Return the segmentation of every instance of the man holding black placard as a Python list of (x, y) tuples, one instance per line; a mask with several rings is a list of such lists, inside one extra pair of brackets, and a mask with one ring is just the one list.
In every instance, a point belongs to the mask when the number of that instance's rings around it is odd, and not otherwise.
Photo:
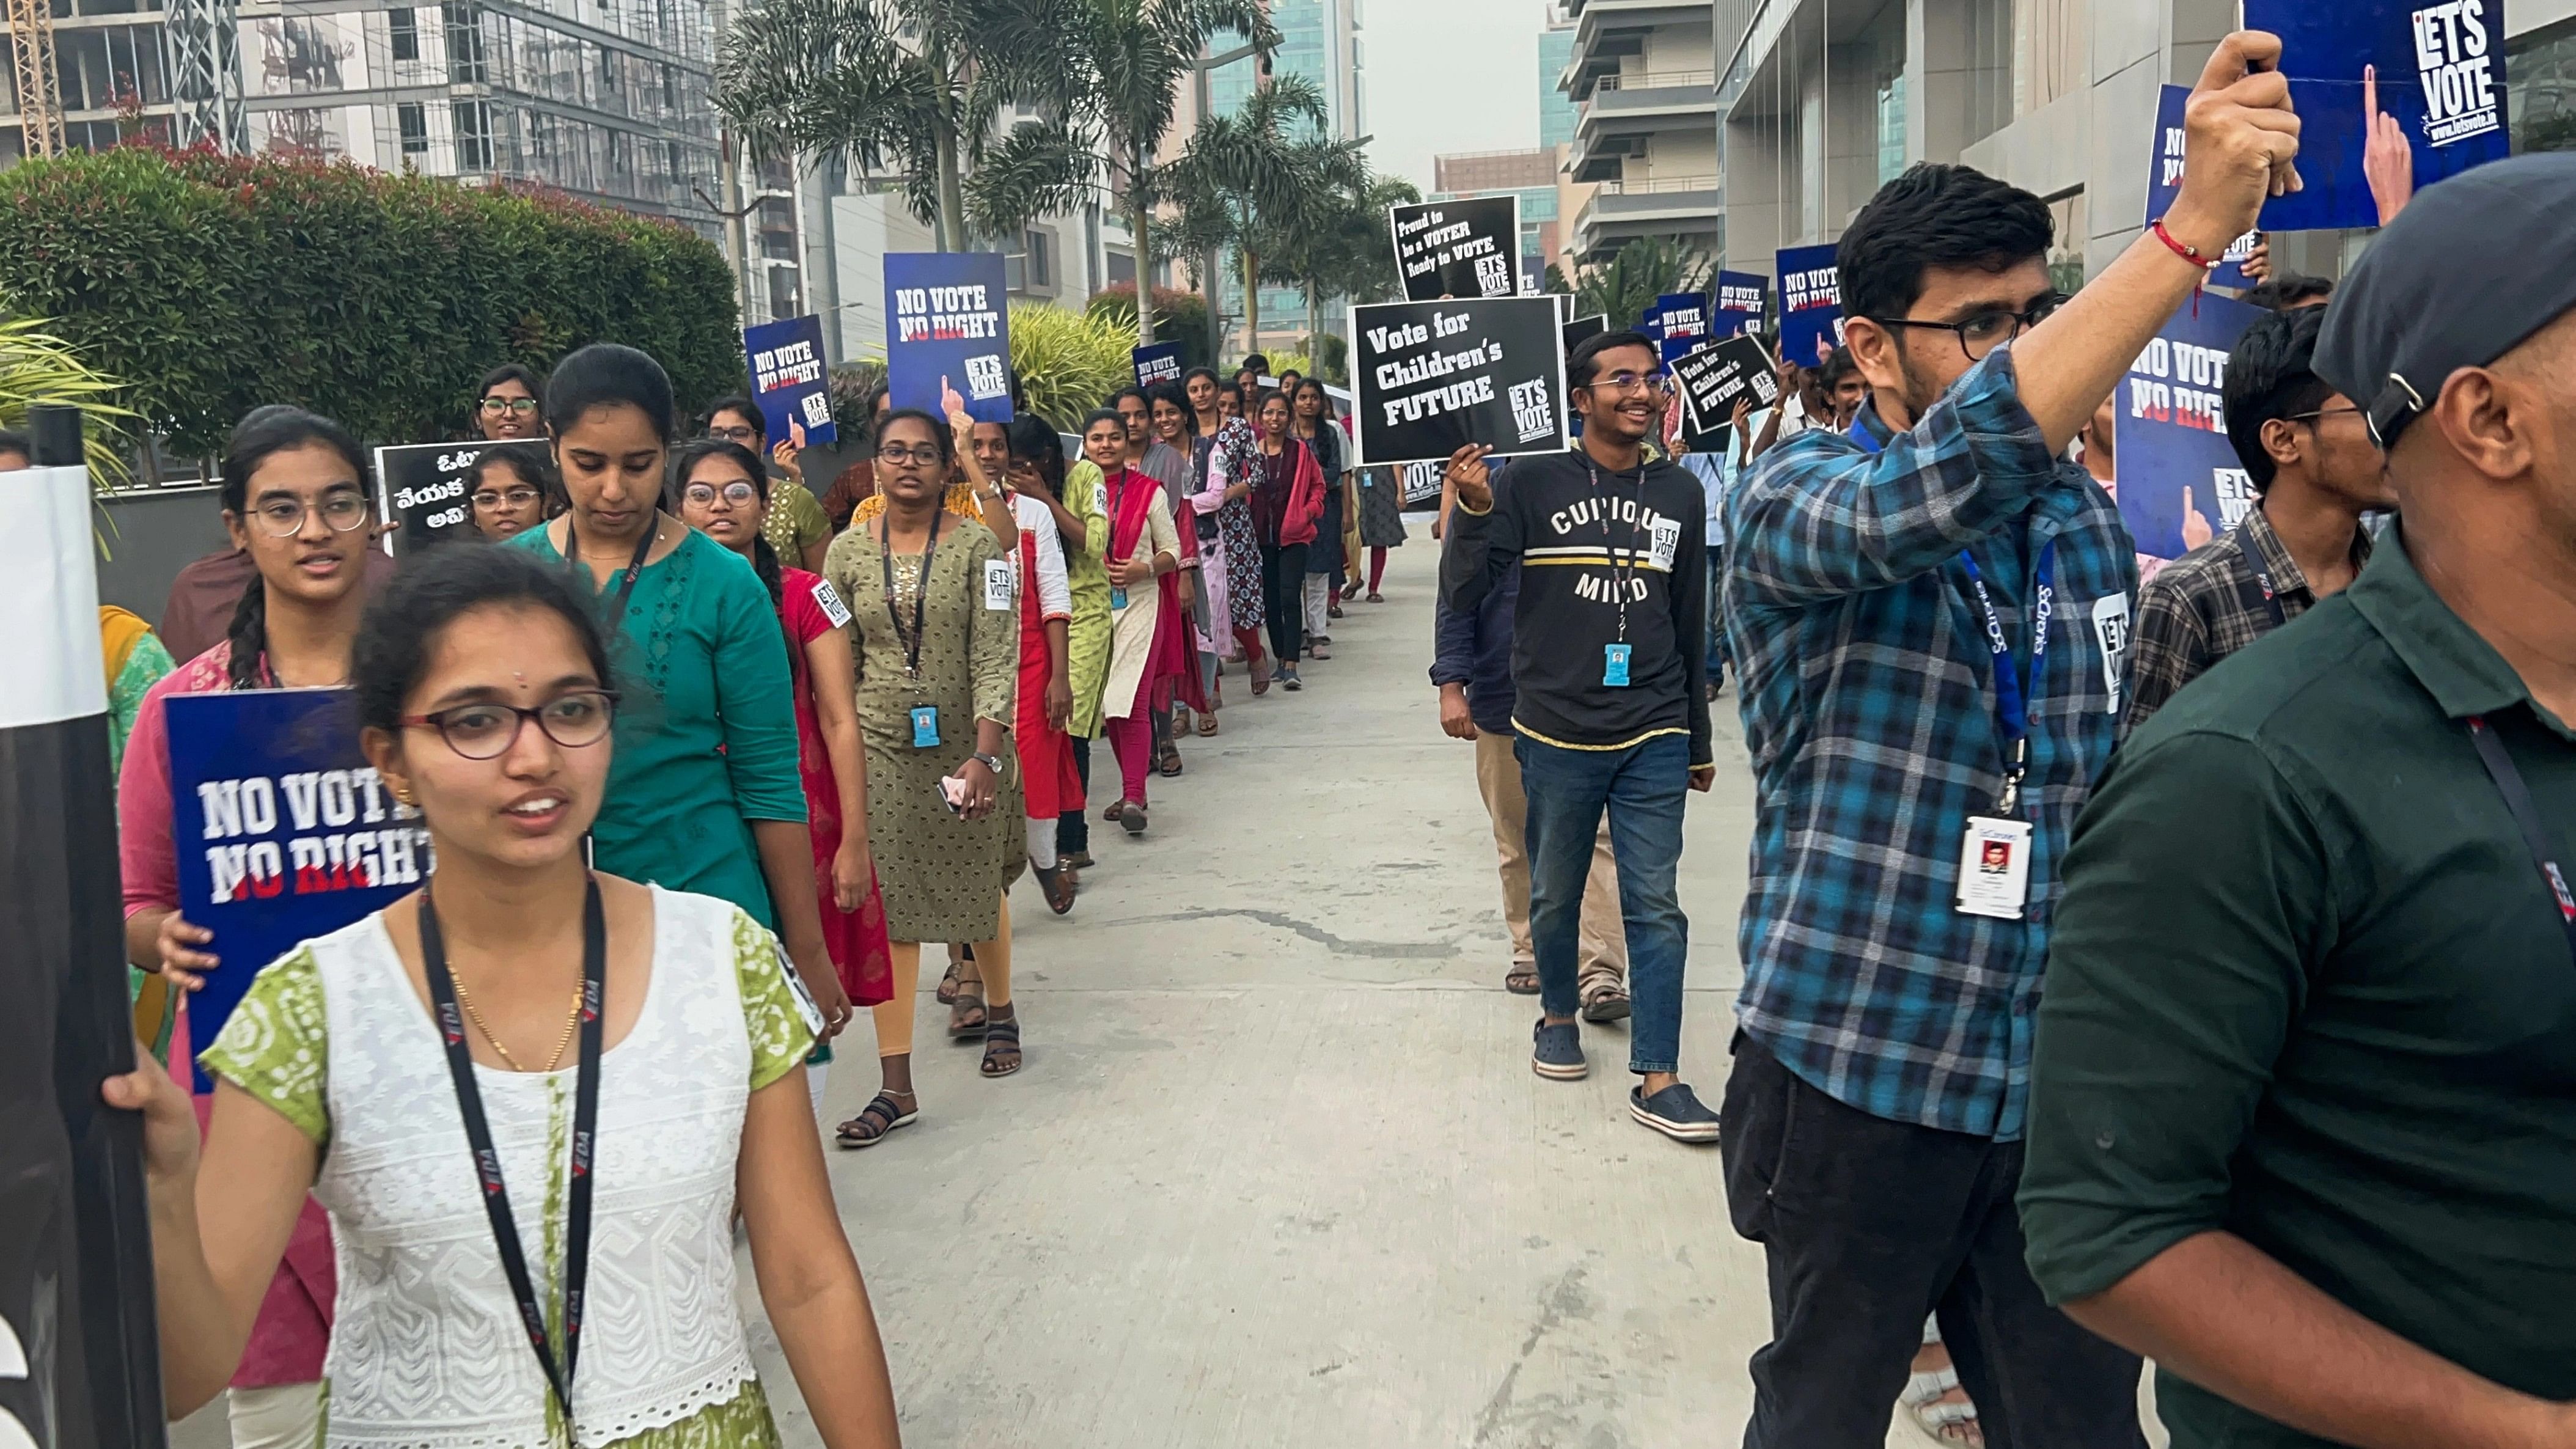
[(1458, 505), (1442, 561), (1442, 604), (1470, 612), (1503, 575), (1520, 565), (1513, 657), (1515, 750), (1526, 795), (1532, 931), (1544, 1013), (1535, 1029), (1533, 1070), (1555, 1080), (1587, 1075), (1577, 1026), (1579, 913), (1597, 828), (1607, 810), (1628, 941), (1632, 1008), (1632, 1117), (1679, 1142), (1714, 1142), (1718, 1119), (1677, 1076), (1687, 924), (1675, 884), (1687, 789), (1709, 790), (1714, 778), (1702, 657), (1707, 583), (1701, 489), (1670, 461), (1646, 461), (1642, 448), (1664, 413), (1667, 384), (1656, 345), (1639, 333), (1619, 331), (1585, 339), (1567, 361), (1568, 398), (1585, 423), (1579, 448), (1516, 459), (1502, 488), (1494, 488), (1482, 446), (1460, 448), (1447, 465)]
[(2026, 1266), (2013, 1193), (2021, 1171), (2033, 1032), (2062, 856), (2079, 806), (2115, 744), (2136, 569), (2131, 540), (2109, 495), (2059, 454), (2272, 192), (2294, 186), (2298, 128), (2272, 35), (2240, 33), (2220, 42), (2189, 105), (2186, 174), (2174, 207), (2074, 300), (2059, 297), (2046, 267), (2054, 226), (2045, 202), (1960, 166), (1920, 165), (1880, 191), (1838, 243), (1847, 346), (1874, 391), (1848, 433), (1811, 430), (1774, 447), (1729, 497), (1725, 611), (1758, 789), (1736, 1058), (1723, 1103), (1729, 1206), (1737, 1230), (1766, 1248), (1774, 1340), (1754, 1356), (1748, 1449), (1849, 1449), (1881, 1445), (1928, 1311), (1936, 1311), (1989, 1445), (2127, 1449), (2143, 1444), (2135, 1406), (2140, 1361), (2048, 1307)]

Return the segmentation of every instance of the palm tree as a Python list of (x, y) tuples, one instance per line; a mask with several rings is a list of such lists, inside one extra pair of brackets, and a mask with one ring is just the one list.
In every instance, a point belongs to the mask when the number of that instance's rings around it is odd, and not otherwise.
[(870, 169), (891, 162), (902, 170), (911, 212), (935, 228), (941, 250), (965, 250), (973, 235), (1010, 236), (1040, 215), (1069, 208), (1087, 195), (1097, 166), (1088, 148), (1060, 116), (997, 130), (1004, 107), (1045, 97), (1052, 59), (1046, 50), (1000, 46), (994, 40), (1049, 8), (1049, 0), (761, 0), (742, 11), (721, 45), (715, 105), (760, 150), (836, 153)]
[[(1169, 191), (1154, 161), (1173, 125), (1177, 94), (1210, 43), (1238, 35), (1263, 57), (1281, 42), (1264, 0), (1046, 0), (1039, 4), (1012, 8), (987, 32), (995, 49), (1050, 56), (1054, 63), (1039, 80), (1048, 110), (1064, 118), (1066, 129), (1110, 160), (1111, 205), (1128, 220), (1143, 273), (1153, 256), (1152, 213)], [(1152, 343), (1156, 323), (1150, 285), (1140, 285), (1137, 322), (1140, 346)]]
[(1573, 291), (1576, 315), (1605, 314), (1611, 331), (1633, 326), (1657, 298), (1665, 294), (1706, 291), (1715, 271), (1715, 263), (1703, 253), (1672, 237), (1635, 238), (1623, 244), (1607, 261), (1580, 270)]
[(1274, 256), (1280, 273), (1273, 279), (1304, 287), (1307, 302), (1310, 339), (1323, 331), (1322, 301), (1336, 295), (1360, 304), (1402, 296), (1388, 228), (1388, 208), (1421, 201), (1419, 190), (1401, 177), (1365, 174), (1359, 188), (1332, 196), (1312, 229), (1301, 229), (1291, 237), (1287, 250)]
[(1293, 74), (1280, 76), (1256, 91), (1232, 114), (1202, 117), (1184, 155), (1167, 169), (1167, 184), (1183, 205), (1182, 231), (1233, 250), (1244, 289), (1247, 335), (1257, 337), (1264, 250), (1316, 227), (1337, 196), (1363, 187), (1367, 164), (1360, 142), (1320, 138), (1330, 115), (1322, 91), (1310, 78)]

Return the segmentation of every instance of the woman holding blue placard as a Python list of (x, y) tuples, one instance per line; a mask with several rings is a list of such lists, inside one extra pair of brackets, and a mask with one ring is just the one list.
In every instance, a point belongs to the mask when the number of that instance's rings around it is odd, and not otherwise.
[[(225, 639), (182, 665), (147, 691), (127, 742), (117, 796), (128, 959), (179, 989), (194, 991), (222, 962), (220, 940), (181, 917), (166, 711), (170, 696), (247, 689), (344, 685), (365, 599), (360, 577), (371, 515), (368, 472), (360, 445), (335, 423), (300, 409), (272, 406), (249, 413), (231, 436), (223, 457), (221, 503), (227, 531), (258, 572), (236, 608)], [(231, 1382), (229, 1413), (236, 1446), (312, 1444), (321, 1411), (320, 1383), (336, 1292), (336, 1268), (327, 1216), (307, 1197), (285, 1243)], [(172, 1036), (172, 1060), (187, 1061), (192, 1037), (212, 1032), (183, 1016)], [(229, 970), (255, 973), (265, 962), (234, 961)], [(201, 1123), (212, 1105), (209, 1097), (197, 1099)]]
[(547, 381), (546, 416), (570, 510), (509, 543), (573, 574), (599, 602), (628, 684), (627, 708), (619, 714), (615, 769), (594, 832), (596, 865), (627, 878), (722, 897), (778, 933), (835, 1035), (851, 1014), (820, 925), (787, 653), (769, 594), (748, 562), (660, 509), (676, 407), (667, 375), (655, 360), (633, 348), (597, 343), (565, 357)]
[(988, 1077), (1009, 1075), (1021, 1066), (1020, 1029), (1011, 999), (1010, 926), (1003, 883), (1025, 853), (1024, 812), (1005, 808), (1021, 624), (1010, 557), (986, 527), (942, 507), (947, 480), (958, 459), (954, 428), (908, 408), (881, 422), (874, 466), (882, 513), (840, 536), (828, 554), (826, 577), (852, 614), (858, 713), (866, 760), (868, 833), (882, 888), (893, 960), (893, 998), (872, 1008), (884, 1087), (837, 1135), (843, 1147), (869, 1147), (919, 1115), (910, 1061), (923, 942), (969, 942), (985, 989), (986, 1043), (981, 1071)]

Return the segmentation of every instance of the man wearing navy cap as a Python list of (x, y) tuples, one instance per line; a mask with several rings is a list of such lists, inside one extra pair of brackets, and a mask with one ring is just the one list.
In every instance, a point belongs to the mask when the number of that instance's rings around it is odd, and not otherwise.
[(2576, 155), (2529, 155), (2430, 186), (2382, 233), (2330, 305), (2313, 371), (2367, 411), (2401, 512), (2355, 584), (2221, 663), (2128, 739), (2077, 825), (2041, 1003), (2021, 1212), (2033, 1275), (2074, 1319), (2160, 1364), (2159, 1407), (2177, 1449), (2456, 1449), (2576, 1445), (2576, 894), (2576, 493)]

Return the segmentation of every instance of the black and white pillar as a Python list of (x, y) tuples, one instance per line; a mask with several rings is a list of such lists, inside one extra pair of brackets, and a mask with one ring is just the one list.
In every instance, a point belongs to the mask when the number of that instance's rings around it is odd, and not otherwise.
[(103, 1107), (99, 1083), (134, 1064), (97, 592), (93, 507), (77, 409), (42, 405), (30, 410), (35, 468), (0, 480), (0, 716), (0, 1449), (140, 1449), (165, 1443), (139, 1119)]

